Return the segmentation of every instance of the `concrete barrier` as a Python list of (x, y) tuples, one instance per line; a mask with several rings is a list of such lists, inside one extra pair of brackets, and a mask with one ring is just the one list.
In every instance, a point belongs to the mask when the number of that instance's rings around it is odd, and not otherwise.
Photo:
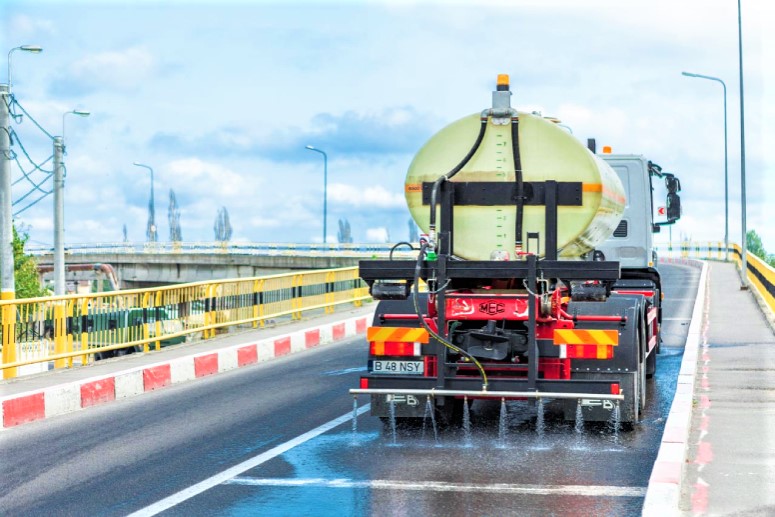
[(666, 263), (682, 264), (701, 269), (699, 285), (678, 378), (675, 396), (666, 423), (656, 460), (650, 477), (642, 513), (643, 517), (662, 517), (680, 514), (681, 483), (688, 450), (697, 362), (700, 343), (703, 332), (707, 307), (707, 263), (693, 259), (679, 258), (669, 258), (660, 260)]

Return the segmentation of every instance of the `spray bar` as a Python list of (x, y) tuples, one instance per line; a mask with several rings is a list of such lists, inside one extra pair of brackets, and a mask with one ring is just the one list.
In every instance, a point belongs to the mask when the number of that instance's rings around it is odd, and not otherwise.
[(570, 399), (616, 400), (624, 401), (624, 394), (561, 393), (555, 392), (548, 392), (526, 391), (521, 392), (509, 391), (482, 391), (460, 390), (414, 389), (378, 389), (350, 389), (349, 393), (355, 395), (365, 394), (378, 395), (415, 395), (438, 396), (453, 396), (477, 398), (533, 398), (537, 399), (544, 398)]

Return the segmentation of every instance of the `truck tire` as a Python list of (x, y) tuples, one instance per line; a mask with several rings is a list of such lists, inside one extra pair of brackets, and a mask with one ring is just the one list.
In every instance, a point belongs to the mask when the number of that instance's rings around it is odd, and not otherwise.
[(656, 372), (657, 352), (656, 346), (648, 356), (646, 360), (646, 377), (649, 379), (653, 378)]
[(644, 412), (647, 400), (647, 390), (646, 359), (640, 362), (638, 374), (639, 388), (639, 401), (638, 422), (641, 416)]

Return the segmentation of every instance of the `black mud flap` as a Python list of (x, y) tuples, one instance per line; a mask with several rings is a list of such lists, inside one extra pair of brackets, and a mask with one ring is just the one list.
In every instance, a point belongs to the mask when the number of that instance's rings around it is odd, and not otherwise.
[(398, 418), (411, 417), (421, 418), (425, 415), (426, 409), (426, 402), (425, 397), (417, 395), (387, 395), (381, 394), (379, 395), (371, 395), (371, 415), (379, 417), (390, 417), (391, 413), (390, 410), (391, 400), (394, 406), (394, 416)]
[(578, 378), (602, 380), (603, 379), (618, 382), (624, 397), (623, 401), (595, 399), (568, 399), (563, 401), (563, 414), (565, 420), (572, 421), (576, 419), (577, 409), (580, 404), (584, 422), (605, 422), (613, 420), (614, 411), (619, 405), (619, 421), (623, 423), (633, 423), (637, 421), (634, 403), (637, 404), (636, 372), (615, 374), (607, 373), (578, 373), (573, 377)]

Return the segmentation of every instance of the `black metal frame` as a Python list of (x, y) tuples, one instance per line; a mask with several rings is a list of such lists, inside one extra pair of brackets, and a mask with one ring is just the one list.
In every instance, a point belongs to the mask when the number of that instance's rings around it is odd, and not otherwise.
[[(538, 278), (572, 280), (598, 280), (612, 283), (622, 277), (619, 262), (609, 261), (569, 261), (557, 260), (557, 234), (558, 206), (578, 206), (582, 204), (582, 184), (577, 182), (525, 182), (523, 201), (525, 205), (545, 205), (545, 259), (539, 260), (535, 254), (527, 254), (526, 260), (504, 261), (467, 261), (454, 258), (454, 205), (474, 205), (485, 206), (516, 204), (516, 188), (505, 188), (505, 183), (481, 182), (459, 182), (445, 181), (439, 187), (440, 227), (437, 260), (421, 263), (420, 278), (434, 286), (441, 286), (437, 294), (438, 332), (443, 339), (448, 339), (447, 331), (445, 293), (450, 288), (460, 288), (471, 282), (486, 279), (520, 279), (525, 281), (528, 292), (528, 366), (527, 377), (505, 378), (494, 377), (489, 380), (488, 391), (540, 391), (570, 393), (610, 393), (610, 381), (598, 380), (551, 380), (539, 379), (539, 344), (536, 338), (536, 297)], [(468, 390), (481, 388), (482, 378), (454, 376), (455, 364), (446, 362), (447, 348), (437, 342), (437, 377), (397, 376), (369, 376), (369, 388), (399, 388), (400, 384), (407, 383), (413, 388)], [(411, 285), (414, 280), (417, 261), (372, 260), (359, 262), (360, 276), (372, 288), (376, 281), (404, 281)], [(426, 205), (430, 200), (433, 183), (423, 183), (423, 201)]]

